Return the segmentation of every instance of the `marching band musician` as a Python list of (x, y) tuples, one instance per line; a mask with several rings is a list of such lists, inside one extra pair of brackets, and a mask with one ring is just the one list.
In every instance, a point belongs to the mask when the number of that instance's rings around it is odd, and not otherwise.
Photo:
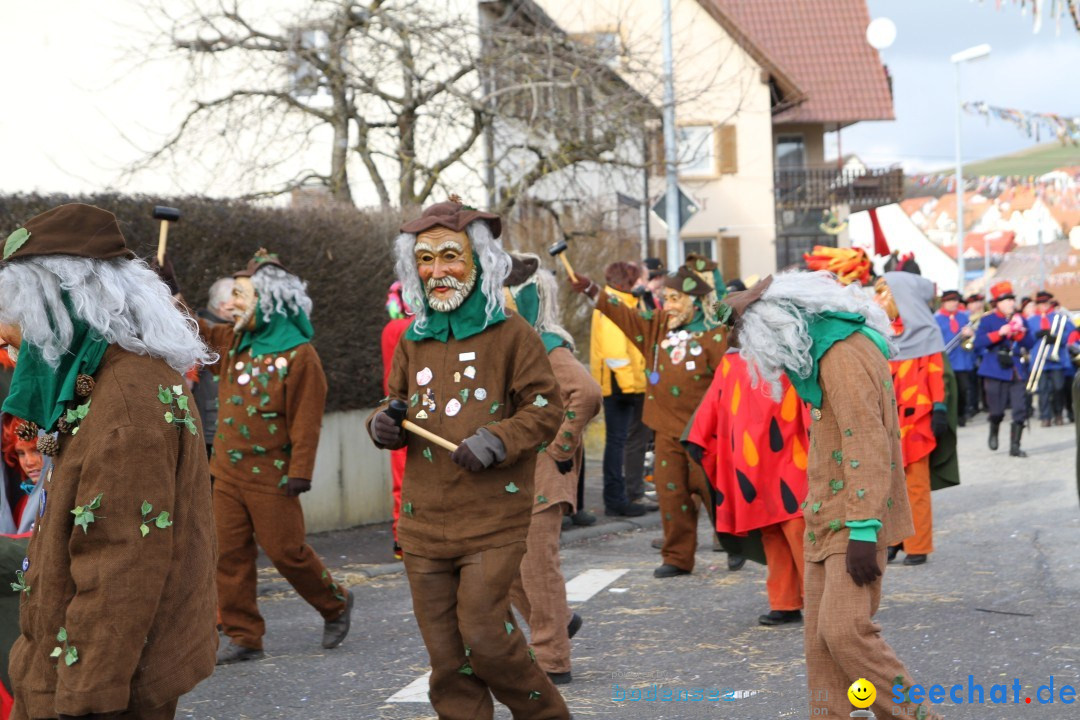
[(987, 350), (979, 368), (978, 375), (983, 378), (989, 409), (990, 429), (988, 443), (990, 450), (997, 450), (999, 429), (1007, 408), (1011, 408), (1012, 416), (1009, 455), (1015, 457), (1027, 457), (1020, 447), (1023, 428), (1027, 415), (1025, 385), (1030, 371), (1022, 355), (1023, 348), (1030, 350), (1034, 343), (1021, 314), (1015, 312), (1015, 295), (1010, 281), (1001, 281), (990, 288), (996, 309), (982, 318), (975, 336), (975, 350)]

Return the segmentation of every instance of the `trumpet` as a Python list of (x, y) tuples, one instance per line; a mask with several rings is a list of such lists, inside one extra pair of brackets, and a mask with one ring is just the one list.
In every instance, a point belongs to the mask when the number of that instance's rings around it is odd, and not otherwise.
[[(958, 346), (962, 346), (964, 350), (969, 352), (973, 351), (974, 339), (974, 334), (970, 337), (965, 338), (959, 331), (945, 346), (944, 351), (947, 354), (953, 350)], [(987, 313), (979, 313), (971, 318), (969, 322), (963, 327), (977, 330), (980, 320)]]

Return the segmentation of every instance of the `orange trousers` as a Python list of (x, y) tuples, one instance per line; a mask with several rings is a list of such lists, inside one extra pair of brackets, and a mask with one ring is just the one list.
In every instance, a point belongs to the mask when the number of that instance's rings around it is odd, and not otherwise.
[(903, 549), (906, 554), (928, 555), (933, 552), (932, 531), (933, 524), (932, 519), (930, 472), (930, 458), (927, 456), (906, 466), (905, 467), (906, 481), (914, 528), (914, 534), (903, 541)]
[(802, 609), (804, 605), (803, 590), (804, 568), (804, 547), (805, 521), (801, 516), (764, 527), (760, 529), (768, 569), (766, 583), (770, 610), (790, 611)]

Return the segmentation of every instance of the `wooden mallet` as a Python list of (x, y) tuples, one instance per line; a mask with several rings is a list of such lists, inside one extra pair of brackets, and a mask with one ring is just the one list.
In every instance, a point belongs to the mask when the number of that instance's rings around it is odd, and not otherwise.
[(406, 419), (407, 406), (403, 400), (391, 400), (386, 412), (392, 419), (404, 429), (437, 445), (451, 452), (458, 450), (457, 445), (417, 425)]
[(558, 257), (562, 262), (572, 282), (577, 282), (577, 278), (565, 254), (568, 248), (568, 243), (564, 240), (557, 243), (547, 250), (552, 257)]
[(180, 218), (180, 210), (164, 206), (155, 206), (153, 210), (153, 218), (161, 221), (160, 226), (157, 256), (159, 268), (164, 266), (167, 243), (167, 239), (170, 222), (178, 222)]

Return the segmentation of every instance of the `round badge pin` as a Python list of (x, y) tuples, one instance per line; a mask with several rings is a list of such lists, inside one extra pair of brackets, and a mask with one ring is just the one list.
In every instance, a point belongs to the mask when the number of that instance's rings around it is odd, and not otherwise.
[(460, 401), (454, 398), (447, 402), (445, 409), (445, 414), (450, 417), (456, 416), (460, 411), (462, 407)]
[(417, 372), (416, 378), (418, 386), (425, 386), (429, 384), (433, 378), (433, 374), (430, 368), (426, 367)]
[(24, 557), (21, 567), (23, 572), (27, 571), (30, 565), (30, 561), (29, 561), (28, 557)]
[(287, 358), (283, 357), (279, 357), (274, 361), (274, 365), (280, 370), (287, 367), (289, 363)]
[(47, 500), (47, 492), (43, 488), (41, 495), (38, 512), (39, 518), (43, 516)]
[(234, 368), (235, 370), (239, 371), (244, 369), (244, 363), (239, 361), (235, 363)]
[(237, 383), (242, 386), (247, 385), (251, 380), (251, 376), (247, 373), (243, 373), (237, 377)]
[(477, 388), (474, 392), (474, 398), (478, 401), (482, 401), (486, 399), (487, 393), (485, 388)]
[(649, 383), (652, 385), (657, 385), (660, 380), (660, 374), (656, 371), (652, 371), (649, 375)]

